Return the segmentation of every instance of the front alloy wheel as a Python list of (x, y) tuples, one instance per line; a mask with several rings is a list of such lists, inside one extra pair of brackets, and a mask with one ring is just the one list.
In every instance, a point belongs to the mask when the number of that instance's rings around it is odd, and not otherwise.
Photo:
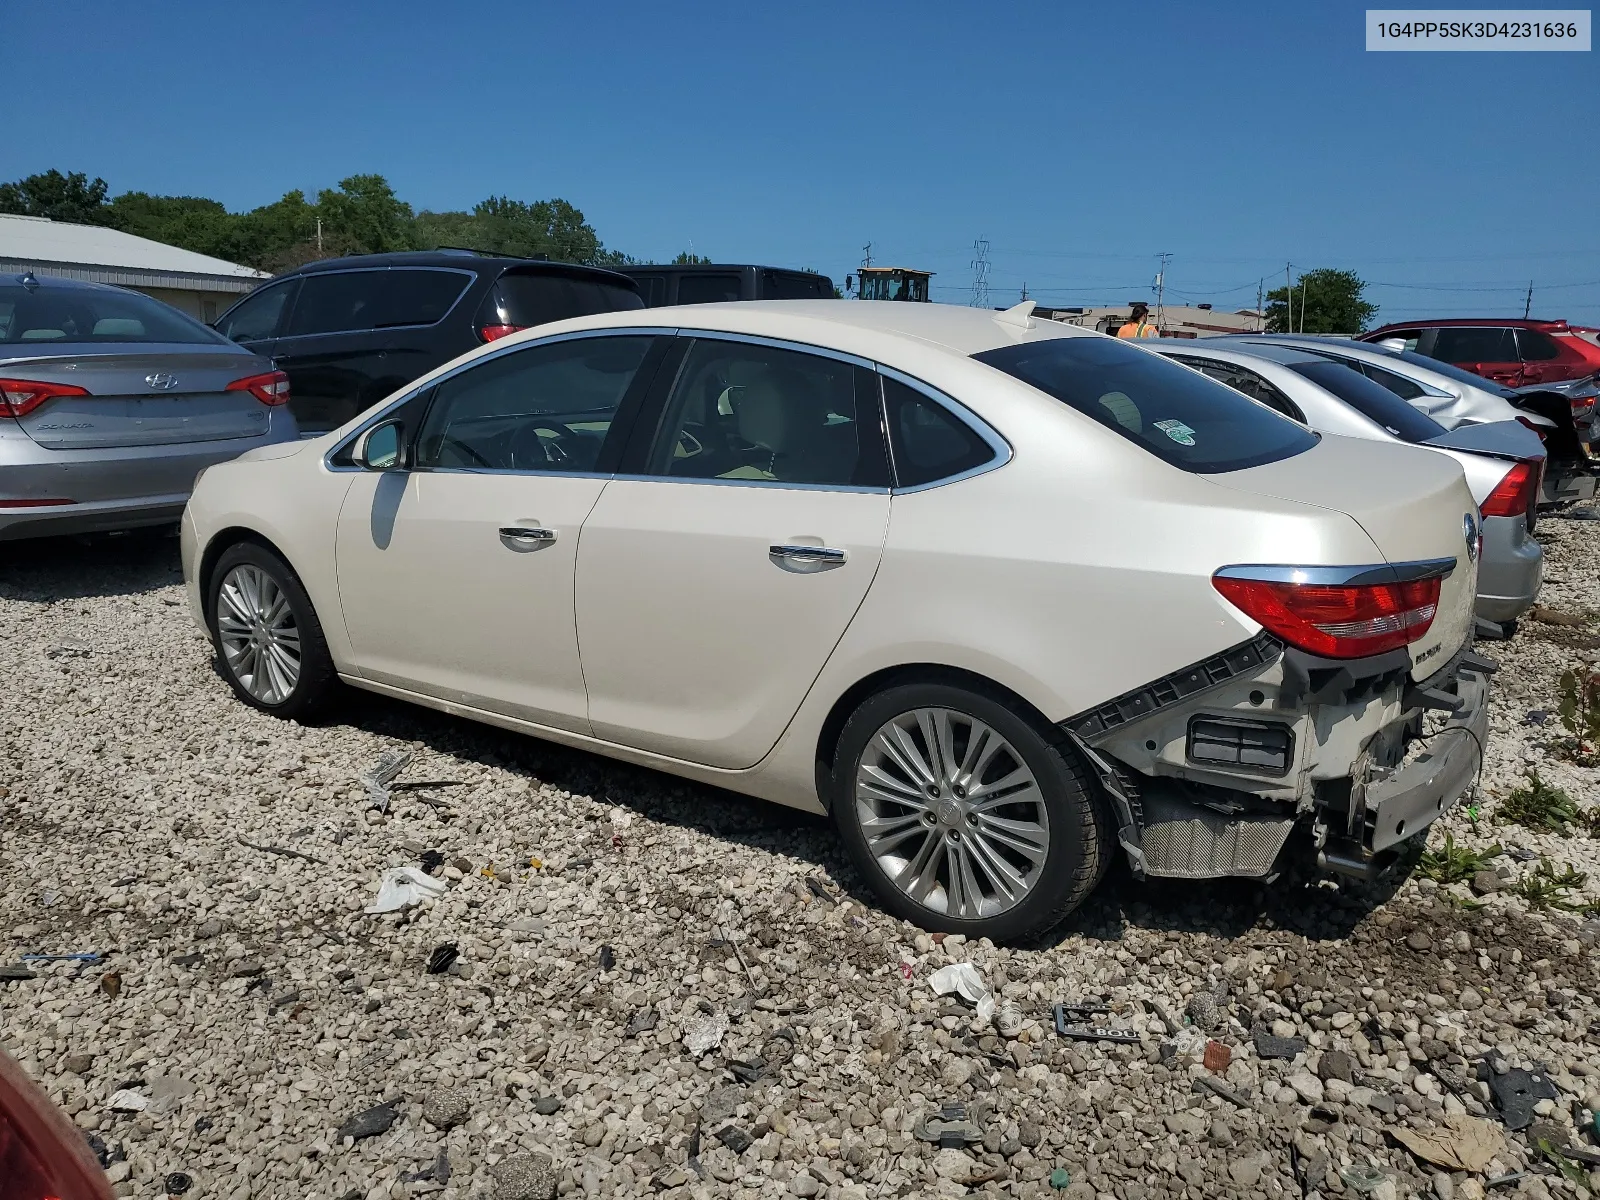
[(302, 667), (300, 634), (287, 594), (262, 568), (249, 563), (236, 566), (222, 579), (217, 598), (217, 627), (221, 651), (229, 671), (245, 691), (266, 706), (283, 704), (299, 683)]

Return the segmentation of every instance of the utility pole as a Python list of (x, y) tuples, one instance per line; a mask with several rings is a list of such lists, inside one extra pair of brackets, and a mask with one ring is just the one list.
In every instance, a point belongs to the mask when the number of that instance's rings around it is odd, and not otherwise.
[(1028, 297), (1026, 282), (1025, 280), (1022, 285), (1020, 300), (1024, 302), (1027, 301)]
[(1257, 312), (1258, 318), (1258, 332), (1265, 332), (1265, 321), (1263, 303), (1263, 299), (1264, 277), (1258, 280)]
[(1156, 278), (1157, 302), (1157, 319), (1156, 324), (1158, 336), (1164, 336), (1164, 311), (1163, 307), (1165, 270), (1168, 262), (1173, 255), (1169, 252), (1163, 252), (1158, 254), (1160, 265)]
[(316, 220), (316, 242), (318, 254), (321, 255), (323, 250), (322, 222), (320, 216)]
[(1531, 298), (1533, 287), (1533, 281), (1530, 279), (1525, 304), (1524, 319), (1528, 319), (1531, 308)]
[(863, 246), (863, 257), (861, 265), (864, 269), (872, 266), (872, 258), (871, 254), (872, 244), (870, 241)]
[(989, 308), (991, 304), (988, 282), (989, 263), (988, 259), (989, 243), (986, 239), (980, 238), (974, 241), (975, 257), (972, 264), (974, 275), (970, 305), (974, 307)]
[(1291, 263), (1286, 262), (1286, 291), (1287, 313), (1287, 332), (1293, 334), (1293, 307), (1292, 296)]

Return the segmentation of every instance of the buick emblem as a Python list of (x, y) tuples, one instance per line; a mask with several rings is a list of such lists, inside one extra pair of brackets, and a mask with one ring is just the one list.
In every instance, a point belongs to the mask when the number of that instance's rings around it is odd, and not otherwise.
[(1478, 553), (1478, 543), (1479, 535), (1478, 522), (1472, 513), (1466, 513), (1463, 518), (1463, 525), (1467, 556), (1470, 562), (1475, 561)]
[(177, 386), (177, 380), (174, 374), (166, 372), (158, 372), (146, 376), (145, 381), (148, 386), (157, 390), (169, 390)]

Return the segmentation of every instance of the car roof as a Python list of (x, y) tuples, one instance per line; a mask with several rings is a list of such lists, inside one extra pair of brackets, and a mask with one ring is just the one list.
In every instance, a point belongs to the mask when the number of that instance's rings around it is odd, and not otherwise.
[(619, 268), (620, 272), (627, 275), (666, 273), (671, 272), (689, 274), (748, 270), (778, 271), (792, 274), (822, 277), (820, 273), (799, 268), (776, 266), (767, 264), (734, 263), (652, 264), (629, 264)]
[(33, 275), (32, 271), (0, 276), (0, 283), (23, 285), (24, 279), (31, 277), (33, 285), (52, 290), (77, 290), (125, 293), (133, 289), (110, 284), (72, 279), (48, 275)]
[(1437, 327), (1508, 327), (1544, 331), (1566, 331), (1569, 327), (1565, 320), (1504, 318), (1442, 318), (1390, 323), (1361, 335), (1361, 339), (1370, 339), (1395, 330)]
[(608, 280), (632, 287), (632, 281), (626, 276), (608, 269), (560, 261), (484, 253), (465, 249), (441, 249), (427, 251), (401, 251), (349, 256), (313, 261), (287, 271), (277, 278), (339, 270), (389, 268), (410, 266), (439, 267), (469, 270), (480, 267), (516, 268), (520, 272), (548, 272), (568, 275), (580, 274)]
[(1327, 362), (1326, 358), (1294, 346), (1263, 345), (1258, 343), (1244, 344), (1212, 338), (1195, 339), (1175, 338), (1139, 339), (1140, 345), (1153, 349), (1203, 353), (1209, 350), (1220, 353), (1263, 359), (1287, 365), (1302, 363)]
[(815, 300), (772, 300), (682, 305), (600, 314), (540, 326), (512, 337), (528, 339), (569, 331), (610, 327), (677, 326), (687, 330), (739, 333), (804, 341), (815, 337), (818, 343), (846, 351), (864, 335), (888, 335), (934, 346), (965, 357), (1017, 343), (1072, 337), (1106, 337), (1095, 331), (1041, 318), (1020, 319), (1008, 312), (937, 303), (823, 299)]

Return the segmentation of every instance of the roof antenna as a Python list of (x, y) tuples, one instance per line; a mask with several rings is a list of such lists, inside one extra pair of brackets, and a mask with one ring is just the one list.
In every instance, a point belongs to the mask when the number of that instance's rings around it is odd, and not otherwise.
[(1035, 302), (1030, 299), (999, 312), (993, 317), (996, 321), (1026, 329), (1032, 329), (1036, 327), (1032, 314), (1035, 308)]
[(19, 278), (20, 284), (30, 290), (36, 290), (40, 285), (38, 281), (31, 270), (26, 270)]

